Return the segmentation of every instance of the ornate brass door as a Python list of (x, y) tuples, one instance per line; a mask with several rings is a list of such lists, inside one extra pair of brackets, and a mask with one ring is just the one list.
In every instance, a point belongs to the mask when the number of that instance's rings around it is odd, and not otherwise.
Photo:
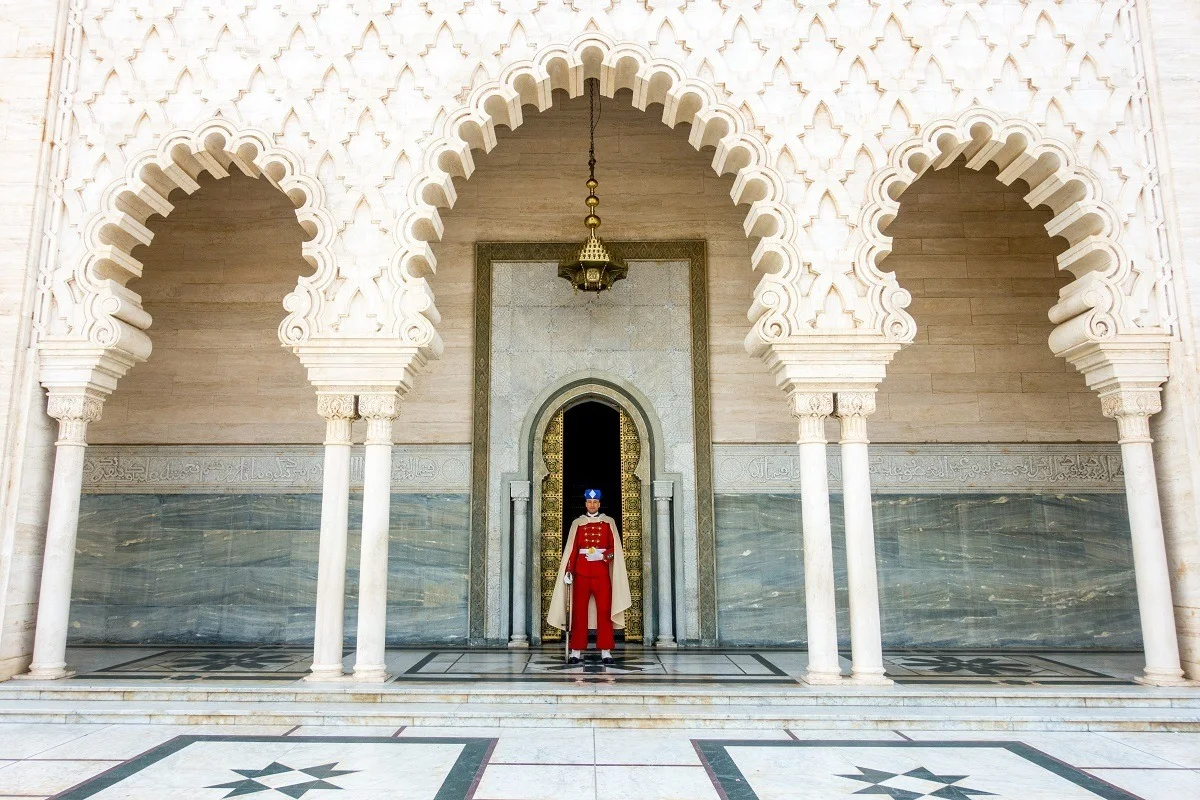
[[(643, 641), (643, 548), (642, 482), (635, 472), (641, 456), (641, 444), (636, 425), (625, 409), (620, 409), (620, 482), (622, 499), (621, 530), (621, 543), (630, 585), (632, 605), (626, 613), (625, 641)], [(564, 451), (564, 408), (560, 408), (553, 416), (543, 437), (542, 456), (548, 472), (541, 485), (540, 585), (543, 609), (548, 609), (562, 554)], [(542, 615), (542, 641), (561, 641), (563, 632), (548, 625)]]

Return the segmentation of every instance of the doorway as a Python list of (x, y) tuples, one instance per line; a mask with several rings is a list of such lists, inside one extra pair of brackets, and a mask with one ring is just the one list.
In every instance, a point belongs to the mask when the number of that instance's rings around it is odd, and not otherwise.
[[(542, 456), (547, 470), (540, 487), (541, 534), (540, 541), (540, 591), (543, 609), (549, 603), (570, 524), (584, 511), (582, 495), (586, 488), (599, 488), (602, 493), (602, 511), (617, 520), (633, 605), (626, 611), (623, 640), (627, 642), (642, 641), (644, 625), (644, 575), (648, 575), (643, 552), (643, 531), (647, 526), (643, 513), (643, 495), (647, 485), (638, 474), (644, 447), (636, 423), (624, 408), (596, 399), (589, 398), (561, 407), (553, 414), (542, 440)], [(546, 624), (542, 614), (541, 641), (560, 641), (563, 632)]]
[(616, 409), (596, 401), (588, 401), (565, 410), (563, 424), (563, 516), (562, 529), (564, 546), (572, 521), (584, 512), (583, 491), (589, 488), (599, 489), (602, 494), (602, 511), (621, 523), (621, 499), (620, 414)]

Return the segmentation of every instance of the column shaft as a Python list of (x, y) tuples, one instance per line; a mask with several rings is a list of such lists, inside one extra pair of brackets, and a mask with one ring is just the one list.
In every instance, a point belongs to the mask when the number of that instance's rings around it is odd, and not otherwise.
[(828, 393), (796, 393), (791, 396), (794, 415), (800, 419), (799, 451), (801, 487), (804, 577), (808, 647), (808, 666), (806, 680), (811, 683), (829, 683), (839, 681), (841, 676), (837, 647), (837, 634), (831, 523), (830, 518), (824, 421), (833, 410), (832, 395)]
[(1157, 388), (1153, 392), (1128, 390), (1101, 395), (1102, 409), (1106, 416), (1115, 417), (1119, 427), (1139, 610), (1146, 664), (1142, 681), (1154, 685), (1166, 685), (1184, 683), (1179, 653), (1170, 580), (1148, 418), (1161, 408)]
[(348, 523), (348, 503), (350, 476), (351, 428), (355, 413), (355, 397), (351, 395), (332, 395), (319, 397), (318, 408), (327, 421), (325, 442), (313, 662), (308, 680), (333, 680), (343, 677), (342, 654), (344, 635), (345, 585)]
[(528, 508), (531, 488), (530, 481), (516, 481), (510, 484), (513, 517), (512, 534), (513, 557), (512, 562), (513, 603), (512, 608), (512, 631), (508, 647), (519, 648), (528, 647), (527, 613), (527, 599), (529, 583), (527, 571), (527, 558), (529, 542)]
[(881, 630), (871, 492), (866, 418), (875, 410), (874, 393), (856, 392), (837, 394), (837, 408), (841, 423), (841, 451), (846, 555), (853, 667), (852, 674), (855, 682), (888, 684), (882, 658)]
[(51, 394), (48, 401), (48, 413), (59, 420), (59, 437), (57, 441), (35, 631), (33, 657), (27, 677), (35, 679), (54, 679), (68, 677), (71, 673), (65, 665), (73, 573), (86, 445), (86, 425), (100, 418), (102, 402), (99, 397), (86, 393), (64, 395)]
[(656, 569), (656, 590), (658, 605), (657, 636), (656, 647), (675, 648), (677, 644), (673, 636), (674, 612), (671, 565), (672, 561), (671, 534), (672, 521), (671, 512), (671, 505), (673, 497), (673, 481), (653, 481), (653, 488), (656, 516), (654, 562)]
[(392, 434), (392, 422), (396, 415), (398, 400), (397, 395), (364, 395), (360, 397), (359, 412), (368, 422), (364, 467), (364, 482), (356, 655), (354, 674), (355, 680), (377, 682), (386, 680), (385, 650), (388, 571), (388, 541), (390, 525)]

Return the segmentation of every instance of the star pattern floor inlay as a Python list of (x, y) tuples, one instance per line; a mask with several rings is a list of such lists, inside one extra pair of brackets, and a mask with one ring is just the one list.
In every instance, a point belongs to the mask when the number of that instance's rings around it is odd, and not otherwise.
[(819, 740), (763, 741), (707, 740), (695, 744), (724, 800), (792, 800), (799, 797), (827, 800), (871, 796), (905, 800), (971, 800), (987, 796), (1007, 800), (1136, 800), (1140, 798), (1019, 741), (967, 741)]
[[(1027, 743), (998, 737), (933, 738), (932, 732), (911, 731), (916, 740), (898, 731), (840, 732), (832, 738), (778, 730), (720, 732), (661, 729), (551, 728), (467, 729), (455, 736), (446, 729), (399, 728), (390, 735), (348, 735), (349, 726), (318, 736), (322, 726), (304, 726), (302, 734), (258, 735), (172, 735), (168, 727), (150, 750), (118, 762), (92, 759), (91, 778), (63, 786), (56, 800), (162, 800), (166, 798), (291, 798), (353, 800), (494, 800), (541, 797), (718, 800), (852, 800), (871, 797), (910, 800), (1172, 800), (1200, 796), (1200, 761), (1194, 757), (1200, 734), (1140, 734), (1031, 733), (1032, 740), (1045, 742), (1058, 757)], [(0, 723), (0, 786), (17, 796), (44, 797), (51, 784), (19, 765), (63, 764), (61, 745), (24, 760), (6, 761), (22, 744), (63, 731), (62, 739), (71, 739), (70, 726), (28, 725), (10, 732)], [(138, 738), (152, 743), (156, 725), (100, 726), (119, 739), (123, 728), (136, 729)], [(1145, 788), (1137, 794), (1104, 779), (1100, 775)], [(77, 759), (89, 752), (76, 746), (73, 752)], [(108, 753), (100, 740), (95, 755)]]
[[(330, 779), (356, 772), (356, 770), (337, 770), (337, 762), (296, 769), (274, 761), (260, 769), (233, 769), (242, 779), (215, 785), (206, 788), (231, 790), (224, 798), (229, 798), (264, 792), (277, 792), (291, 798), (301, 798), (310, 791), (321, 790), (343, 790), (341, 786), (331, 782)], [(298, 779), (295, 783), (289, 782)]]

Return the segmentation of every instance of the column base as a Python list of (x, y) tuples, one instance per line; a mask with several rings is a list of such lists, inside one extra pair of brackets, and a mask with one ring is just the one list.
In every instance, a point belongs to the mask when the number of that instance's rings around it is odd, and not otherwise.
[(527, 649), (530, 647), (527, 636), (523, 635), (514, 635), (507, 644), (507, 647), (511, 649)]
[(56, 680), (73, 677), (77, 671), (67, 668), (66, 663), (58, 665), (31, 665), (28, 672), (12, 676), (17, 680)]
[(659, 636), (655, 643), (655, 647), (661, 649), (678, 649), (678, 645), (672, 637), (666, 636)]
[(347, 679), (341, 664), (333, 665), (314, 665), (310, 669), (311, 673), (302, 679), (309, 682), (332, 682), (343, 681)]
[(882, 668), (878, 668), (878, 671), (872, 670), (855, 670), (849, 678), (849, 682), (856, 685), (877, 686), (889, 686), (894, 685), (894, 681), (886, 676), (885, 672)]
[(1182, 670), (1154, 670), (1146, 668), (1143, 675), (1135, 678), (1135, 682), (1146, 686), (1165, 687), (1187, 687), (1200, 685), (1200, 681), (1193, 681), (1186, 678)]
[(386, 682), (389, 676), (385, 665), (370, 665), (362, 667), (355, 666), (352, 679), (357, 682), (366, 682), (381, 683)]
[(840, 671), (836, 672), (818, 671), (809, 669), (804, 676), (804, 681), (811, 685), (834, 685), (843, 683), (843, 677)]

